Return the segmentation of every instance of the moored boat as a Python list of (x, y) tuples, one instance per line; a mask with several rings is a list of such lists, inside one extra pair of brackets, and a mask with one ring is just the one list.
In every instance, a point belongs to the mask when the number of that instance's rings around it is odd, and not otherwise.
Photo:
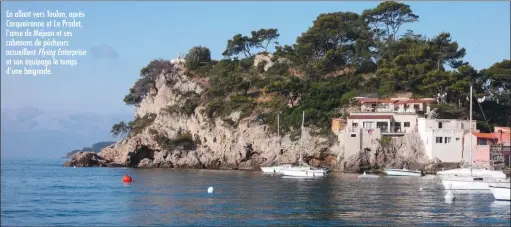
[(488, 178), (468, 176), (464, 177), (460, 176), (455, 176), (449, 177), (447, 176), (442, 179), (442, 184), (444, 189), (455, 190), (488, 190), (490, 185), (495, 184), (505, 183), (509, 183), (509, 180), (496, 178), (492, 178), (486, 177)]
[(324, 177), (326, 176), (328, 171), (324, 169), (314, 169), (312, 168), (307, 170), (301, 169), (284, 169), (280, 171), (286, 176), (301, 177)]
[[(470, 191), (477, 190), (477, 191), (482, 190), (485, 192), (490, 192), (489, 185), (495, 183), (504, 183), (509, 182), (509, 180), (500, 178), (493, 177), (491, 175), (495, 174), (498, 177), (500, 174), (497, 175), (494, 171), (489, 172), (487, 171), (485, 172), (481, 170), (474, 170), (472, 165), (473, 161), (473, 154), (472, 147), (474, 146), (469, 146), (470, 166), (468, 176), (465, 174), (448, 174), (442, 177), (442, 184), (445, 190), (466, 190)], [(470, 89), (470, 118), (469, 116), (470, 133), (472, 133), (472, 104), (473, 88), (471, 84)], [(461, 173), (465, 170), (454, 170), (450, 172), (446, 171), (442, 174), (449, 173)], [(473, 173), (475, 172), (480, 174), (485, 173), (490, 176), (479, 176)], [(468, 144), (472, 144), (472, 137), (470, 135)]]
[(287, 164), (283, 165), (271, 166), (265, 167), (261, 167), (261, 170), (265, 173), (281, 173), (279, 172), (283, 169), (292, 167), (292, 165), (290, 164)]
[[(327, 175), (328, 171), (327, 169), (321, 168), (316, 168), (312, 167), (305, 163), (303, 161), (301, 149), (300, 148), (299, 165), (300, 166), (296, 166), (288, 168), (281, 169), (280, 172), (286, 176), (299, 177), (323, 177)], [(304, 113), (303, 111), (302, 117), (301, 134), (302, 134), (300, 139), (303, 145), (303, 139), (304, 117)]]
[(492, 170), (480, 169), (472, 169), (472, 173), (471, 174), (470, 168), (456, 168), (458, 169), (454, 169), (442, 171), (437, 172), (436, 175), (438, 175), (443, 178), (446, 177), (458, 176), (465, 177), (473, 176), (476, 177), (483, 177), (483, 178), (487, 177), (499, 179), (505, 179), (508, 177), (501, 171)]
[(390, 169), (385, 169), (385, 173), (389, 176), (422, 176), (422, 172), (417, 170), (416, 171), (412, 170), (404, 169), (392, 169), (388, 168)]

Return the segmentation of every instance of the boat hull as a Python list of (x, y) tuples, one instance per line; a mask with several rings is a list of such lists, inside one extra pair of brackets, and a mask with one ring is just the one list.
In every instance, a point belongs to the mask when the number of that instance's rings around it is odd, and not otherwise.
[(468, 177), (472, 176), (477, 177), (485, 177), (485, 178), (489, 177), (497, 179), (505, 179), (508, 177), (501, 171), (490, 170), (482, 169), (473, 169), (471, 173), (470, 168), (457, 168), (459, 169), (454, 169), (436, 172), (438, 173), (435, 174), (443, 178), (446, 177), (458, 176), (461, 177)]
[(442, 182), (444, 189), (455, 190), (486, 190), (490, 189), (488, 183), (481, 181), (480, 182), (476, 181), (472, 181), (452, 180), (442, 180)]
[(386, 169), (385, 173), (389, 176), (418, 176), (418, 177), (422, 176), (422, 173), (419, 171), (415, 171), (399, 169)]
[(489, 187), (493, 195), (496, 200), (511, 201), (510, 196), (511, 193), (510, 188), (500, 187), (495, 187), (491, 186)]
[(281, 169), (290, 167), (292, 166), (272, 166), (268, 167), (261, 167), (261, 170), (265, 173), (279, 173)]
[(290, 165), (284, 165), (282, 166), (275, 166), (265, 167), (261, 167), (261, 170), (265, 173), (273, 173), (280, 174), (284, 169), (301, 170), (306, 170), (311, 168), (309, 167), (292, 166)]
[(325, 177), (327, 173), (327, 171), (325, 170), (311, 170), (313, 169), (305, 170), (286, 169), (284, 169), (280, 172), (282, 173), (286, 176), (299, 177)]
[(509, 184), (509, 180), (501, 179), (490, 178), (486, 178), (482, 180), (474, 180), (474, 177), (452, 177), (450, 178), (446, 178), (442, 179), (442, 182), (444, 189), (457, 190), (489, 190), (490, 185), (492, 185)]

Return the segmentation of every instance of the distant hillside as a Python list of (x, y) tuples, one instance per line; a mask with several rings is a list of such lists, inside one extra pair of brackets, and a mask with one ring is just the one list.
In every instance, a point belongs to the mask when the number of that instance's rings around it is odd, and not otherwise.
[(84, 151), (88, 151), (99, 152), (104, 148), (113, 144), (117, 142), (113, 141), (108, 141), (106, 142), (99, 142), (92, 145), (92, 147), (85, 147), (81, 149), (77, 150), (74, 150), (66, 154), (65, 158), (71, 158), (73, 154)]
[(121, 120), (132, 119), (133, 113), (119, 114), (75, 113), (71, 113), (50, 112), (34, 108), (12, 109), (3, 109), (1, 115), (1, 142), (2, 157), (8, 156), (15, 157), (61, 157), (66, 153), (77, 148), (88, 146), (99, 141), (106, 141), (115, 140), (110, 133), (111, 125)]

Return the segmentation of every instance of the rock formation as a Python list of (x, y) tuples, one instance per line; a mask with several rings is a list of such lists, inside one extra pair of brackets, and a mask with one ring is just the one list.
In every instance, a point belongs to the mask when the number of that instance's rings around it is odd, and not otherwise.
[[(284, 135), (279, 139), (275, 133), (271, 133), (267, 125), (258, 121), (256, 116), (241, 117), (240, 112), (233, 112), (226, 118), (209, 118), (204, 111), (206, 103), (201, 103), (188, 113), (179, 110), (189, 106), (189, 101), (194, 97), (201, 96), (207, 88), (204, 82), (194, 77), (188, 76), (182, 63), (174, 63), (170, 72), (164, 72), (158, 76), (153, 87), (137, 107), (136, 117), (145, 121), (144, 126), (138, 128), (136, 134), (133, 128), (128, 137), (122, 139), (114, 145), (104, 148), (100, 153), (84, 152), (75, 154), (65, 166), (99, 166), (116, 165), (133, 167), (196, 168), (257, 170), (262, 165), (267, 165), (278, 162), (285, 163), (296, 163), (301, 149), (305, 161), (314, 166), (320, 166), (342, 171), (358, 171), (362, 169), (377, 169), (390, 164), (394, 167), (400, 167), (405, 164), (424, 164), (423, 152), (416, 141), (421, 141), (413, 134), (394, 140), (375, 149), (366, 149), (351, 157), (345, 157), (336, 139), (310, 135), (311, 129), (305, 128), (302, 142), (292, 140), (290, 134)], [(269, 57), (262, 58), (257, 61), (269, 61)], [(271, 63), (267, 62), (265, 66), (271, 67)]]

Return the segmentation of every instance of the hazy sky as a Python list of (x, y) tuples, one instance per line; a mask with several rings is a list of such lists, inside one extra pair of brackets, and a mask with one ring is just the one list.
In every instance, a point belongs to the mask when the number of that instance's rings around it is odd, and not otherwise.
[[(61, 111), (108, 113), (133, 111), (125, 106), (122, 99), (139, 75), (139, 70), (153, 59), (160, 58), (175, 58), (178, 52), (184, 53), (196, 44), (209, 47), (214, 58), (219, 59), (228, 39), (237, 33), (247, 34), (252, 30), (263, 28), (277, 28), (281, 35), (279, 42), (283, 44), (292, 44), (300, 34), (306, 30), (320, 13), (347, 11), (359, 13), (366, 9), (375, 7), (379, 2), (183, 2), (139, 2), (2, 2), (2, 21), (6, 21), (5, 10), (39, 10), (83, 11), (87, 17), (82, 19), (84, 28), (74, 30), (74, 35), (70, 40), (74, 47), (94, 51), (105, 58), (95, 57), (91, 54), (82, 58), (78, 67), (62, 69), (55, 69), (53, 75), (36, 77), (26, 76), (7, 76), (2, 69), (1, 89), (2, 108), (16, 108), (31, 106), (46, 110)], [(454, 40), (467, 49), (467, 55), (465, 59), (478, 69), (485, 68), (498, 61), (510, 58), (510, 2), (444, 2), (430, 1), (428, 2), (408, 2), (414, 12), (420, 16), (420, 22), (404, 27), (402, 32), (411, 27), (414, 31), (431, 37), (443, 31), (450, 32)], [(5, 43), (2, 43), (2, 58), (5, 59)], [(2, 39), (5, 37), (5, 24), (2, 22)], [(2, 68), (6, 67), (2, 60)]]

